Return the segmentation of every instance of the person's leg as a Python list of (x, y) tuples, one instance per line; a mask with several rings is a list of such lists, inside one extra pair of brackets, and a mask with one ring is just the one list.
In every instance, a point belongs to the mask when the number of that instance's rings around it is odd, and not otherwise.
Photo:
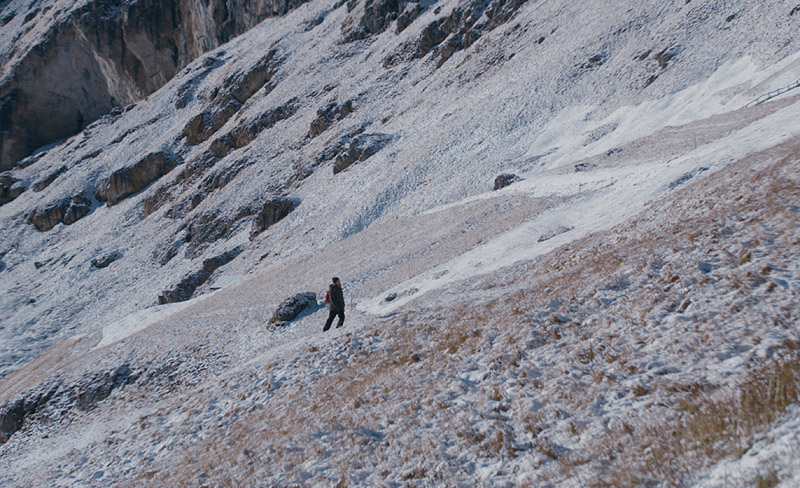
[(336, 325), (337, 328), (342, 327), (343, 323), (344, 323), (345, 317), (344, 310), (340, 310), (342, 311), (338, 311), (337, 314), (339, 316), (339, 320), (337, 326)]
[(323, 329), (323, 331), (328, 331), (330, 328), (332, 324), (333, 320), (337, 313), (335, 310), (331, 309), (327, 320)]

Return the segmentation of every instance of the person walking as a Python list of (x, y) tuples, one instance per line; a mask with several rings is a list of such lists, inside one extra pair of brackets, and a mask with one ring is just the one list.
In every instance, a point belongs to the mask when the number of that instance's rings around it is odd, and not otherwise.
[(326, 297), (326, 301), (328, 302), (330, 313), (325, 325), (322, 331), (329, 331), (335, 316), (339, 316), (339, 319), (336, 328), (342, 327), (345, 319), (345, 301), (343, 295), (342, 286), (338, 277), (334, 277), (328, 291), (328, 295)]

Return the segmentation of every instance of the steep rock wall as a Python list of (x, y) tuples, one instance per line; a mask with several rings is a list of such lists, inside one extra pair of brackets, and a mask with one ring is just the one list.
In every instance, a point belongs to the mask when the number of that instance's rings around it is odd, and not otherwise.
[[(267, 17), (282, 15), (301, 4), (306, 0), (142, 0), (131, 2), (119, 0), (90, 0), (75, 7), (52, 9), (51, 18), (40, 20), (30, 14), (13, 16), (5, 28), (19, 30), (19, 41), (2, 57), (7, 59), (0, 82), (0, 171), (12, 168), (35, 149), (74, 134), (115, 107), (125, 105), (157, 90), (192, 60), (249, 29)], [(48, 22), (50, 26), (38, 34), (32, 25)]]

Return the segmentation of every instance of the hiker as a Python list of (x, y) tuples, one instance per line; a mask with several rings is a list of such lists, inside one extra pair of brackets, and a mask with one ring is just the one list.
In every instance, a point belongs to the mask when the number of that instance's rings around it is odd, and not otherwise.
[(328, 331), (332, 324), (334, 317), (338, 315), (339, 319), (336, 328), (342, 327), (345, 319), (345, 313), (344, 315), (345, 305), (341, 283), (338, 277), (332, 278), (332, 283), (329, 287), (328, 293), (326, 296), (326, 302), (328, 302), (330, 313), (325, 325), (322, 331)]

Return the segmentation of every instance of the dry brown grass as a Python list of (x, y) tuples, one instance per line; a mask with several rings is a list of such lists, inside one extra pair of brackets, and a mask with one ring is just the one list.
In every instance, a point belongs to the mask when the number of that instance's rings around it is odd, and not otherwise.
[(603, 467), (603, 477), (590, 485), (598, 488), (609, 486), (638, 486), (655, 479), (669, 486), (685, 486), (694, 471), (729, 457), (739, 457), (750, 448), (763, 430), (785, 412), (786, 408), (800, 400), (800, 351), (792, 344), (787, 344), (775, 357), (752, 367), (750, 374), (736, 387), (710, 393), (695, 393), (690, 387), (690, 393), (683, 395), (668, 415), (657, 420), (642, 417), (629, 429), (621, 429), (613, 433), (596, 446), (591, 454)]
[[(234, 483), (216, 464), (235, 465), (243, 449), (259, 449), (262, 463), (271, 467), (298, 464), (328, 447), (303, 438), (310, 431), (324, 431), (353, 458), (414, 460), (435, 458), (439, 434), (423, 434), (428, 416), (435, 415), (442, 426), (453, 427), (451, 435), (483, 457), (513, 459), (515, 437), (525, 436), (536, 451), (555, 461), (548, 464), (558, 479), (579, 479), (581, 487), (642, 486), (657, 480), (668, 486), (684, 486), (695, 470), (726, 457), (741, 455), (800, 395), (800, 346), (788, 340), (769, 361), (755, 362), (728, 387), (710, 384), (702, 378), (621, 385), (626, 378), (641, 373), (642, 361), (634, 354), (652, 339), (650, 328), (665, 314), (686, 313), (697, 305), (691, 293), (721, 285), (743, 292), (726, 310), (715, 311), (717, 322), (747, 316), (748, 297), (758, 286), (746, 268), (753, 267), (763, 278), (782, 263), (765, 266), (757, 261), (764, 242), (773, 242), (798, 225), (798, 217), (775, 197), (771, 210), (765, 193), (780, 192), (799, 202), (798, 185), (784, 182), (795, 160), (785, 159), (749, 177), (756, 189), (737, 200), (735, 193), (750, 189), (714, 186), (710, 180), (699, 194), (719, 203), (668, 228), (637, 222), (608, 241), (591, 237), (554, 251), (505, 284), (509, 293), (477, 308), (458, 304), (440, 314), (448, 320), (401, 316), (375, 334), (384, 342), (368, 355), (354, 355), (323, 380), (296, 391), (278, 391), (281, 400), (234, 423), (233, 428), (193, 447), (182, 466), (204, 466), (148, 475), (163, 485), (190, 485), (203, 470), (222, 487)], [(502, 374), (519, 367), (518, 385), (529, 395), (549, 394), (553, 404), (534, 411), (511, 411), (487, 433), (448, 417), (456, 415), (448, 400), (436, 396), (444, 378), (460, 375), (459, 366), (476, 356), (491, 360)], [(610, 429), (604, 437), (587, 440), (567, 455), (549, 440), (554, 421), (548, 415), (560, 408), (576, 416), (566, 433), (585, 438), (577, 416), (611, 385), (643, 402), (658, 391), (675, 403), (646, 409)], [(717, 340), (714, 322), (702, 318), (680, 324), (685, 341), (666, 346), (676, 355), (712, 347)], [(593, 299), (601, 282), (628, 274), (646, 278), (646, 286), (639, 283), (621, 291), (624, 299), (588, 320), (599, 306)], [(523, 374), (539, 346), (561, 351), (567, 360), (550, 370), (539, 364), (543, 378), (528, 378)], [(380, 447), (365, 443), (358, 430), (382, 422), (392, 427)], [(491, 381), (477, 387), (487, 402), (504, 403), (509, 395), (505, 385)], [(728, 269), (704, 274), (695, 264), (704, 253), (727, 257)], [(570, 383), (571, 372), (583, 368), (591, 380), (577, 388), (559, 388)], [(404, 435), (419, 435), (412, 446), (397, 446)], [(744, 216), (750, 223), (733, 228), (730, 215)], [(257, 478), (257, 472), (242, 471), (244, 484)], [(684, 266), (674, 257), (690, 255), (696, 261)], [(766, 476), (755, 485), (769, 487), (774, 478)], [(309, 443), (305, 449), (292, 448), (297, 438)], [(754, 184), (772, 180), (783, 182), (777, 187)], [(748, 249), (724, 246), (749, 241)], [(408, 483), (423, 474), (410, 469)], [(562, 305), (550, 307), (553, 296), (560, 298)], [(687, 199), (681, 205), (708, 205)], [(792, 309), (782, 321), (791, 321), (795, 314)], [(791, 241), (787, 248), (796, 250), (799, 243)], [(587, 471), (600, 474), (582, 479)], [(346, 484), (346, 474), (337, 479)]]

